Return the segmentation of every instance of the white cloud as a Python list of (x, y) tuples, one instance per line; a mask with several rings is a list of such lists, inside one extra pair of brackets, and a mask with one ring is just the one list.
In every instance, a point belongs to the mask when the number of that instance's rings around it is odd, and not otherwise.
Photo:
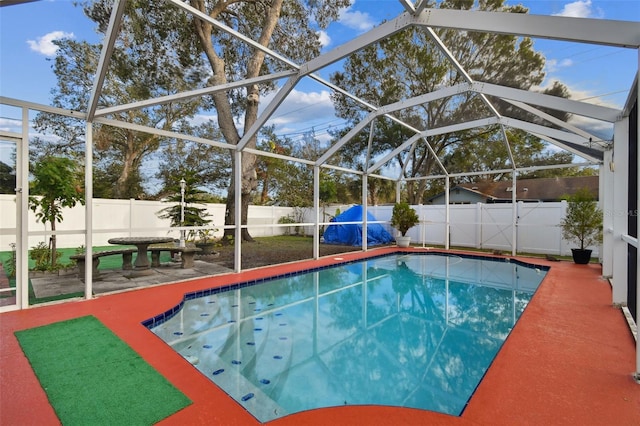
[(622, 106), (613, 101), (605, 99), (608, 96), (593, 91), (593, 88), (589, 89), (582, 89), (577, 87), (573, 87), (569, 86), (570, 95), (569, 99), (593, 104), (609, 108), (620, 109)]
[(599, 140), (608, 141), (612, 139), (613, 135), (613, 124), (604, 122), (586, 117), (574, 115), (569, 118), (568, 123), (577, 127), (595, 136), (596, 137), (595, 141)]
[(570, 59), (548, 59), (545, 65), (547, 73), (555, 72), (563, 68), (571, 67), (574, 63), (574, 61)]
[(0, 118), (0, 130), (8, 132), (20, 132), (22, 123), (21, 120), (8, 118)]
[(344, 9), (340, 13), (338, 21), (343, 25), (344, 25), (359, 32), (364, 32), (369, 30), (374, 27), (375, 23), (368, 13), (357, 11), (352, 10), (352, 6)]
[[(293, 90), (282, 104), (273, 115), (270, 120), (270, 124), (275, 124), (279, 126), (290, 125), (294, 123), (304, 127), (306, 124), (314, 121), (323, 120), (329, 121), (335, 119), (334, 107), (328, 91), (312, 92), (304, 92), (297, 90)], [(267, 106), (271, 96), (261, 100), (261, 107)]]
[[(587, 89), (582, 88), (579, 84), (572, 83), (568, 81), (560, 81), (560, 83), (566, 86), (569, 92), (569, 99), (577, 101), (589, 103), (610, 108), (620, 109), (621, 106), (611, 101), (606, 100), (604, 96), (593, 91), (593, 88)], [(554, 83), (559, 80), (552, 78), (548, 78), (543, 85), (534, 87), (531, 89), (537, 91), (543, 91), (552, 87)]]
[(37, 40), (27, 40), (27, 43), (31, 49), (31, 50), (49, 57), (54, 56), (58, 48), (58, 46), (53, 43), (56, 40), (67, 38), (74, 38), (74, 34), (61, 31), (53, 31), (41, 37), (37, 38)]
[(571, 3), (565, 4), (561, 12), (552, 15), (556, 16), (573, 17), (584, 18), (603, 18), (603, 13), (602, 9), (598, 8), (593, 9), (592, 0), (579, 0)]
[(318, 31), (319, 40), (320, 42), (322, 47), (326, 47), (330, 45), (331, 43), (331, 39), (327, 32), (323, 31)]
[[(342, 121), (335, 116), (335, 110), (330, 97), (330, 92), (325, 90), (307, 92), (294, 89), (277, 109), (265, 125), (275, 125), (276, 134), (290, 136), (311, 130), (314, 126), (317, 132), (316, 136), (322, 143), (327, 141), (331, 138), (326, 132), (327, 127), (339, 125)], [(195, 115), (190, 121), (195, 126), (213, 119), (217, 126), (217, 118), (215, 114), (204, 113)], [(260, 98), (259, 114), (261, 114), (273, 99), (276, 91)], [(235, 123), (238, 128), (243, 128), (243, 116)]]
[[(293, 90), (271, 117), (266, 124), (275, 126), (276, 134), (288, 137), (294, 140), (300, 138), (303, 133), (313, 131), (316, 138), (322, 143), (330, 142), (331, 137), (327, 131), (344, 126), (343, 120), (336, 116), (334, 107), (330, 97), (330, 92), (325, 90), (309, 91)], [(266, 107), (274, 95), (270, 95), (261, 99), (261, 108)]]
[(213, 114), (214, 115), (196, 114), (190, 121), (191, 124), (196, 126), (213, 121), (217, 126), (217, 115)]
[[(610, 139), (612, 134), (613, 124), (573, 114), (569, 119), (568, 122), (573, 125), (596, 136), (596, 138), (600, 138), (604, 140)], [(566, 85), (569, 91), (569, 99), (611, 108), (620, 108), (620, 105), (616, 105), (614, 102), (608, 101), (603, 97), (595, 93), (591, 90), (586, 90), (576, 85), (563, 80), (562, 84)], [(555, 80), (550, 79), (542, 86), (531, 88), (536, 91), (542, 91), (553, 86)]]

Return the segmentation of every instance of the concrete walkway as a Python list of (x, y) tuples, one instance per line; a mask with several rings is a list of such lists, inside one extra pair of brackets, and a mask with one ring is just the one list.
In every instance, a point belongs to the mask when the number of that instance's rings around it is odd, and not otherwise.
[[(178, 282), (191, 279), (232, 272), (232, 270), (210, 260), (196, 260), (193, 268), (182, 269), (179, 262), (163, 263), (160, 267), (150, 268), (150, 273), (145, 275), (132, 277), (130, 271), (124, 271), (120, 269), (100, 270), (100, 275), (93, 282), (93, 294), (102, 294), (117, 291), (147, 287), (170, 282)], [(30, 278), (36, 298), (42, 298), (74, 293), (85, 292), (85, 285), (76, 272), (68, 275), (44, 275)]]

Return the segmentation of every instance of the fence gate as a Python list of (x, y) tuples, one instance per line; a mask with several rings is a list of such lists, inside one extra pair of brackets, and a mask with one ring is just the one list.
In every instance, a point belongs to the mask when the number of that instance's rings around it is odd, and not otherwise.
[(503, 250), (512, 250), (512, 231), (513, 211), (511, 203), (504, 204), (483, 204), (481, 212), (481, 247), (486, 247)]

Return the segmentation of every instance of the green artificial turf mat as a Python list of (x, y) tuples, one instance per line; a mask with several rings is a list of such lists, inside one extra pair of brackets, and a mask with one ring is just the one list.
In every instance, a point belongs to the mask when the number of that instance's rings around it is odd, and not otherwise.
[(125, 343), (93, 316), (87, 316), (16, 332), (18, 340), (60, 420), (63, 425), (152, 425), (190, 404), (190, 400), (170, 383)]

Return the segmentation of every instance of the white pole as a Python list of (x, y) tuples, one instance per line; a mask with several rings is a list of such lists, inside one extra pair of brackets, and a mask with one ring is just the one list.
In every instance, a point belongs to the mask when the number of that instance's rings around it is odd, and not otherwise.
[[(636, 117), (630, 117), (630, 120), (636, 120), (636, 135), (629, 135), (627, 141), (630, 142), (631, 138), (636, 138), (636, 172), (637, 188), (640, 188), (640, 174), (637, 169), (640, 165), (640, 150), (638, 150), (638, 137), (640, 136), (640, 132), (638, 129), (638, 121), (640, 121), (640, 112), (637, 99), (640, 99), (640, 84), (637, 84), (638, 80), (640, 77), (640, 71), (636, 71), (636, 76)], [(635, 320), (637, 326), (639, 318), (638, 311), (640, 307), (640, 285), (637, 277), (640, 276), (640, 262), (636, 262), (636, 311), (636, 316)], [(636, 337), (636, 371), (634, 375), (636, 380), (640, 385), (640, 338)], [(635, 213), (636, 229), (636, 241), (640, 241), (637, 231), (640, 224), (638, 209), (640, 206), (640, 194), (636, 194), (636, 209)], [(640, 67), (640, 50), (638, 50), (638, 64)], [(640, 247), (636, 244), (636, 257)], [(626, 250), (630, 250), (628, 246)]]
[(93, 176), (93, 142), (92, 123), (87, 121), (86, 126), (85, 157), (85, 266), (85, 299), (91, 299), (93, 291), (93, 268), (92, 255), (93, 237), (92, 233), (93, 229), (93, 188), (92, 184)]
[(448, 250), (450, 249), (450, 180), (448, 176), (445, 179), (445, 249)]
[(367, 228), (368, 202), (368, 176), (365, 172), (362, 176), (362, 231), (362, 244), (361, 248), (364, 252), (368, 250), (368, 232)]
[(516, 256), (517, 242), (517, 220), (518, 216), (517, 211), (517, 174), (515, 168), (512, 173), (512, 243), (512, 256)]
[[(186, 182), (183, 177), (180, 181), (181, 202), (180, 207), (181, 207), (180, 226), (182, 228), (184, 227), (184, 201)], [(185, 229), (180, 229), (180, 239), (179, 246), (184, 249), (185, 245)]]
[(421, 230), (422, 248), (425, 248), (426, 232), (426, 215), (422, 204), (419, 204), (420, 215), (421, 219)]
[(17, 227), (18, 233), (16, 241), (16, 303), (18, 308), (25, 309), (29, 307), (28, 286), (29, 281), (28, 262), (28, 246), (29, 240), (28, 236), (29, 226), (28, 216), (29, 208), (28, 202), (29, 196), (29, 184), (28, 180), (29, 170), (29, 111), (25, 106), (22, 110), (22, 131), (20, 145), (17, 151), (16, 168), (19, 172), (16, 177), (17, 190), (16, 191), (17, 202), (19, 202), (18, 208)]
[(234, 272), (241, 272), (241, 250), (242, 228), (242, 178), (242, 151), (236, 150), (234, 154), (234, 216), (235, 229), (234, 230)]
[(320, 171), (320, 167), (314, 164), (313, 171), (313, 186), (314, 224), (314, 228), (313, 235), (314, 233), (313, 244), (313, 259), (318, 259), (320, 256), (320, 251), (319, 247), (320, 239), (320, 227), (319, 223), (325, 221), (324, 215), (320, 219), (320, 202), (319, 197)]

